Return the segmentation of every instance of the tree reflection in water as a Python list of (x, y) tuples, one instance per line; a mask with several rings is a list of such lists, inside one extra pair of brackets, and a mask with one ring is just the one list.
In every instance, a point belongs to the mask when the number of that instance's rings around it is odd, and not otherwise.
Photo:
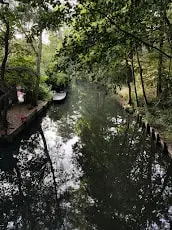
[(102, 230), (127, 229), (170, 229), (172, 217), (172, 160), (161, 153), (139, 128), (134, 119), (126, 114), (115, 100), (89, 85), (79, 85), (72, 90), (67, 101), (59, 106), (52, 105), (45, 117), (16, 143), (8, 147), (1, 148), (0, 171), (0, 229), (27, 229), (66, 230), (82, 229), (86, 230), (98, 229)]
[[(44, 133), (41, 127), (37, 127), (37, 131), (30, 136), (25, 138), (22, 143), (18, 142), (18, 146), (8, 155), (2, 154), (7, 158), (2, 158), (1, 170), (1, 205), (1, 211), (2, 213), (0, 222), (4, 224), (0, 225), (2, 229), (50, 229), (60, 229), (63, 224), (63, 211), (60, 207), (60, 203), (63, 199), (68, 197), (68, 191), (60, 187), (66, 186), (68, 180), (67, 175), (63, 175), (63, 172), (61, 168), (54, 170), (52, 161), (48, 149)], [(18, 161), (12, 156), (17, 154)], [(58, 175), (58, 180), (55, 179)], [(5, 160), (7, 164), (4, 164)], [(8, 165), (9, 161), (11, 165)]]

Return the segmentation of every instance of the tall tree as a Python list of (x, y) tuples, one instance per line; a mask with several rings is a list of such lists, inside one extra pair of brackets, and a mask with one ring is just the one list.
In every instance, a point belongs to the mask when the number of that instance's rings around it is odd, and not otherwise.
[(4, 84), (5, 78), (5, 71), (8, 58), (9, 54), (9, 49), (10, 41), (12, 37), (14, 24), (15, 24), (15, 11), (10, 7), (9, 3), (6, 3), (2, 1), (0, 4), (0, 19), (1, 27), (0, 36), (1, 46), (3, 47), (2, 62), (1, 61), (0, 78), (1, 80)]
[(35, 1), (26, 4), (24, 0), (19, 6), (19, 14), (22, 13), (22, 16), (19, 22), (21, 34), (22, 33), (24, 34), (27, 41), (30, 45), (35, 55), (36, 59), (36, 82), (33, 93), (33, 102), (32, 100), (33, 105), (37, 105), (39, 90), (40, 79), (41, 73), (41, 67), (42, 51), (43, 33), (45, 30), (49, 30), (51, 29), (56, 30), (60, 28), (64, 23), (67, 18), (67, 14), (70, 10), (70, 4), (65, 4), (58, 1), (55, 3), (47, 1), (43, 2)]

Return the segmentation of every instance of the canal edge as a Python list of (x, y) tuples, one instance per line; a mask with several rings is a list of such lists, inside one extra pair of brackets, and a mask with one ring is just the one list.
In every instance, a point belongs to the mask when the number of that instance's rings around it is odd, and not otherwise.
[(20, 125), (10, 133), (2, 136), (0, 136), (0, 143), (10, 143), (15, 140), (15, 137), (16, 139), (18, 135), (27, 128), (28, 128), (29, 125), (38, 117), (45, 112), (52, 102), (52, 100), (48, 100), (50, 101), (45, 101), (42, 105), (35, 107), (35, 108), (32, 113), (28, 114), (28, 116), (26, 116), (26, 119), (20, 123)]
[(156, 129), (152, 126), (149, 123), (146, 119), (135, 107), (131, 106), (126, 106), (126, 102), (120, 95), (116, 95), (116, 98), (123, 110), (129, 114), (132, 114), (137, 120), (137, 124), (138, 122), (139, 128), (140, 126), (145, 133), (152, 139), (152, 141), (156, 143), (157, 147), (159, 147), (162, 151), (164, 154), (168, 154), (172, 159), (172, 144), (165, 141), (162, 135), (160, 135), (160, 134), (157, 129)]

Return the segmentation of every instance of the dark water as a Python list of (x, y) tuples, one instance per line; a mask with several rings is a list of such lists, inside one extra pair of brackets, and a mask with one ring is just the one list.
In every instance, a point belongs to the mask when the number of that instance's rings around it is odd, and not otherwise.
[(168, 157), (157, 151), (155, 147), (141, 131), (133, 118), (124, 113), (116, 101), (90, 85), (82, 84), (73, 87), (73, 88), (64, 104), (51, 106), (47, 114), (41, 121), (36, 123), (12, 145), (0, 148), (0, 229), (47, 230), (78, 230), (151, 229), (170, 229), (172, 218), (172, 164)]

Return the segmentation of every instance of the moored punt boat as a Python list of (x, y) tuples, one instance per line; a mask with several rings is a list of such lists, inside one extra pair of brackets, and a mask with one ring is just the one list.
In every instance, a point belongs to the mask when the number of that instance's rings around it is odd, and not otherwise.
[(60, 102), (64, 100), (66, 98), (67, 94), (65, 91), (61, 91), (61, 92), (56, 93), (58, 92), (56, 92), (53, 97), (53, 101), (56, 102)]

